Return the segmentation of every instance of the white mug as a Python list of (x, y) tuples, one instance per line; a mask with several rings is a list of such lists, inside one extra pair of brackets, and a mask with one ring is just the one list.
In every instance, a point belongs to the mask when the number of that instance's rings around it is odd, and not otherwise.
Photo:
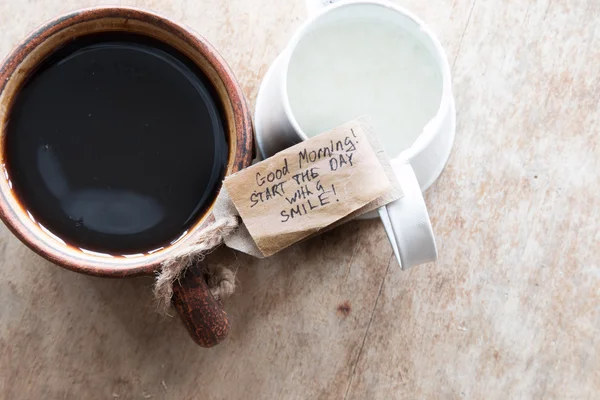
[[(294, 78), (298, 73), (289, 73), (300, 42), (306, 44), (306, 38), (310, 35), (318, 35), (317, 28), (321, 29), (344, 19), (358, 21), (370, 19), (390, 21), (399, 34), (410, 36), (413, 46), (418, 47), (428, 54), (439, 77), (439, 104), (429, 105), (434, 112), (407, 147), (395, 154), (391, 154), (384, 141), (384, 147), (391, 159), (391, 164), (404, 193), (404, 197), (380, 209), (378, 214), (382, 220), (398, 261), (403, 269), (437, 260), (437, 250), (431, 224), (422, 194), (440, 175), (448, 159), (454, 139), (456, 114), (451, 85), (450, 71), (445, 53), (438, 40), (425, 24), (407, 11), (387, 1), (307, 0), (310, 17), (294, 35), (287, 47), (275, 61), (265, 76), (258, 94), (255, 115), (255, 128), (256, 142), (263, 158), (267, 158), (281, 150), (308, 138), (306, 133), (296, 119), (302, 112), (297, 105), (303, 102), (296, 102), (296, 109), (290, 102), (289, 85), (297, 84), (289, 81), (290, 75)], [(307, 52), (305, 45), (302, 51)]]

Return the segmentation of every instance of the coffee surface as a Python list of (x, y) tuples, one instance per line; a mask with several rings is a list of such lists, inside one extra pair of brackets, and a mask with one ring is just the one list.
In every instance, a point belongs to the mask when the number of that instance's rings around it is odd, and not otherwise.
[(148, 251), (165, 246), (177, 239), (192, 225), (211, 203), (221, 183), (227, 161), (228, 147), (220, 106), (212, 87), (200, 69), (178, 51), (156, 40), (131, 34), (100, 34), (76, 39), (53, 54), (32, 74), (15, 99), (6, 128), (4, 158), (12, 185), (23, 205), (37, 222), (69, 244), (89, 250), (114, 254), (129, 254)]

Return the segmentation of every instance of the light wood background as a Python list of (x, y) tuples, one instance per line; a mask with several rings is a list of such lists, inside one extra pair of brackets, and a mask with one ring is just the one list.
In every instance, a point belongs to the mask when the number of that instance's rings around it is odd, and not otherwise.
[[(4, 399), (190, 399), (591, 399), (600, 396), (600, 106), (600, 0), (397, 0), (429, 23), (445, 45), (453, 74), (458, 113), (457, 138), (447, 169), (426, 196), (439, 247), (440, 261), (402, 273), (394, 259), (380, 221), (353, 222), (261, 262), (224, 248), (208, 259), (239, 267), (240, 290), (226, 305), (235, 327), (227, 343), (207, 351), (194, 346), (177, 319), (163, 318), (154, 313), (151, 295), (152, 279), (106, 280), (78, 275), (53, 266), (28, 251), (4, 227), (0, 227), (0, 397)], [(261, 77), (305, 17), (303, 0), (126, 0), (117, 3), (146, 7), (189, 25), (213, 42), (232, 66), (253, 106)], [(56, 14), (84, 6), (102, 4), (102, 0), (0, 0), (0, 57), (28, 32)], [(338, 310), (349, 304), (348, 314)]]

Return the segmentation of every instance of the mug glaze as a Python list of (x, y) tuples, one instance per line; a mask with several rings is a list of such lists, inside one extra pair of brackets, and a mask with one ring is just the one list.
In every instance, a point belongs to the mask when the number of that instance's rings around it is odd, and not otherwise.
[[(122, 7), (100, 7), (81, 10), (54, 19), (32, 33), (8, 55), (0, 67), (0, 155), (4, 158), (5, 129), (14, 99), (31, 72), (53, 51), (73, 39), (83, 35), (104, 32), (123, 32), (136, 33), (157, 39), (180, 51), (198, 65), (214, 87), (223, 111), (223, 120), (229, 146), (228, 159), (225, 174), (229, 175), (251, 164), (253, 153), (253, 132), (251, 118), (243, 92), (230, 69), (215, 49), (200, 35), (166, 18), (144, 10)], [(194, 240), (194, 233), (212, 221), (212, 209), (218, 193), (214, 194), (213, 203), (191, 228), (169, 246), (157, 251), (131, 255), (103, 254), (67, 245), (30, 215), (12, 190), (10, 174), (3, 159), (2, 164), (3, 172), (0, 182), (0, 217), (7, 227), (25, 244), (38, 254), (57, 265), (77, 272), (104, 277), (123, 277), (145, 275), (152, 275), (177, 247), (187, 245)], [(208, 347), (217, 343), (226, 336), (228, 329), (227, 317), (219, 303), (213, 299), (200, 273), (191, 270), (182, 281), (181, 286), (175, 285), (175, 305), (196, 342)]]
[[(274, 63), (266, 75), (258, 95), (255, 117), (256, 140), (261, 156), (266, 157), (307, 138), (295, 118), (287, 93), (287, 80), (290, 61), (298, 44), (314, 27), (336, 22), (340, 18), (366, 18), (366, 14), (393, 19), (404, 32), (409, 34), (426, 49), (435, 61), (440, 73), (442, 83), (440, 104), (437, 112), (410, 147), (399, 154), (390, 154), (391, 164), (405, 193), (403, 198), (380, 209), (379, 213), (397, 258), (403, 268), (409, 268), (414, 265), (437, 260), (437, 251), (430, 221), (421, 192), (425, 190), (439, 177), (448, 159), (454, 139), (456, 114), (451, 86), (450, 71), (445, 53), (439, 41), (424, 23), (407, 11), (387, 1), (352, 1), (308, 0), (309, 19), (295, 32), (288, 45)], [(366, 217), (376, 217), (375, 212)]]

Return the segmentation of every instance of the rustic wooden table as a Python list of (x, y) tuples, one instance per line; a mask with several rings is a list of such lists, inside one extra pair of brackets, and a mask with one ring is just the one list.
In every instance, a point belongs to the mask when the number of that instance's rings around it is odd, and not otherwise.
[[(262, 262), (223, 248), (208, 259), (239, 267), (240, 290), (226, 305), (234, 324), (230, 338), (218, 348), (203, 350), (194, 346), (177, 319), (163, 318), (154, 313), (150, 278), (107, 280), (78, 275), (49, 264), (25, 248), (4, 227), (0, 228), (0, 397), (6, 399), (280, 399), (551, 398), (592, 398), (600, 392), (600, 136), (600, 2), (596, 0), (450, 0), (433, 2), (398, 0), (429, 23), (445, 45), (453, 73), (458, 112), (457, 140), (447, 168), (426, 196), (439, 247), (439, 262), (402, 272), (394, 259), (380, 221), (353, 222)], [(187, 24), (208, 38), (229, 62), (253, 105), (262, 75), (306, 16), (302, 0), (275, 2), (271, 0), (126, 0), (118, 3), (148, 8)], [(105, 2), (100, 0), (0, 0), (0, 57), (30, 30), (58, 13)]]

